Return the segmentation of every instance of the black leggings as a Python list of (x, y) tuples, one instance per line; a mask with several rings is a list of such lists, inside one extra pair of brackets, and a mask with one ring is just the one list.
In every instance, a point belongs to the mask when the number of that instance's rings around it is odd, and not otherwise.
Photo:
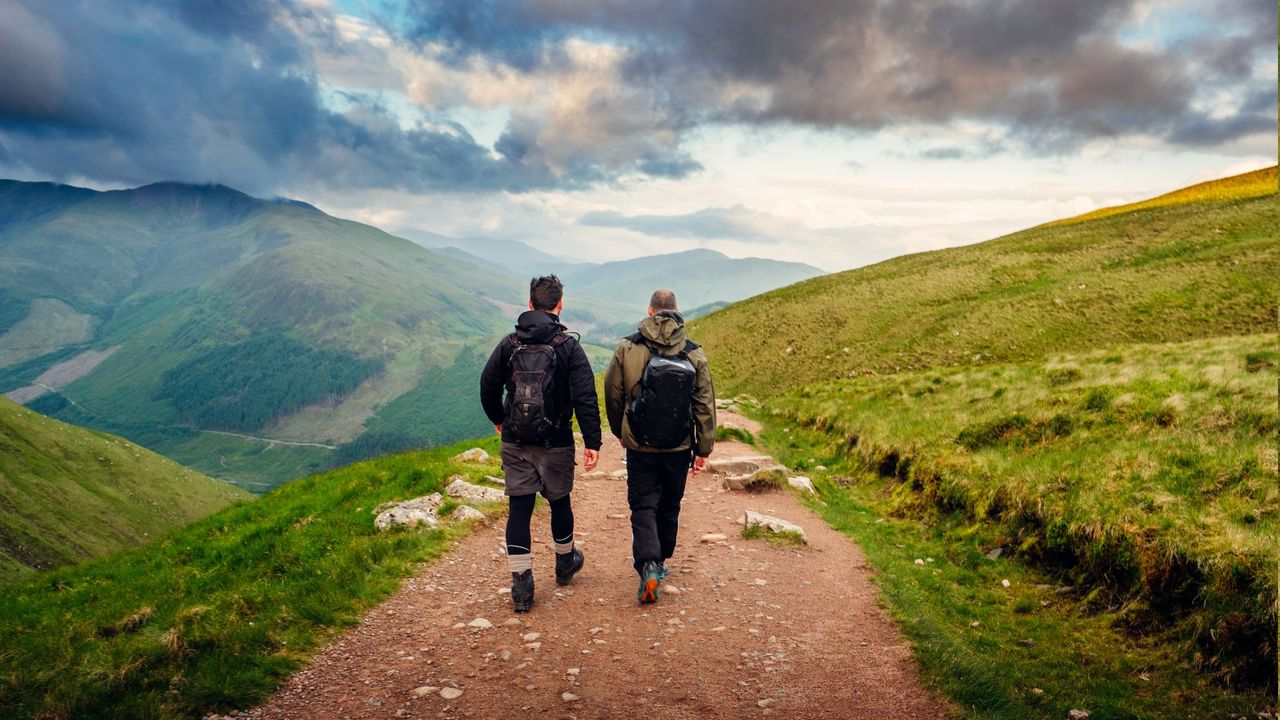
[[(509, 555), (527, 554), (531, 552), (531, 533), (530, 526), (536, 498), (535, 494), (518, 496), (510, 496), (509, 501), (510, 508), (506, 528), (506, 537), (507, 551)], [(551, 528), (554, 541), (568, 542), (572, 539), (574, 531), (574, 520), (570, 498), (566, 496), (557, 500), (549, 501), (551, 512)]]

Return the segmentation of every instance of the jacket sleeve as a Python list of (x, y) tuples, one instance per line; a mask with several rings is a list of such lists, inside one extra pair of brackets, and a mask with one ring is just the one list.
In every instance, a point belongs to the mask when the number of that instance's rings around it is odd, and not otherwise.
[(506, 382), (506, 360), (504, 351), (506, 342), (505, 337), (495, 348), (482, 371), (480, 379), (480, 400), (485, 413), (492, 424), (498, 425), (503, 423), (505, 415), (503, 403), (503, 394)]
[(615, 437), (621, 438), (623, 415), (626, 398), (625, 393), (623, 367), (623, 360), (626, 349), (626, 340), (616, 350), (608, 368), (603, 382), (605, 397), (606, 413), (610, 430)]
[(587, 356), (581, 345), (575, 342), (571, 348), (569, 370), (571, 396), (575, 414), (582, 434), (585, 448), (598, 451), (601, 446), (601, 430), (599, 408), (594, 376)]
[(697, 436), (697, 443), (695, 454), (700, 457), (709, 457), (713, 451), (716, 438), (717, 421), (714, 389), (708, 362), (704, 354), (700, 352), (696, 361), (697, 379), (693, 399), (693, 415)]

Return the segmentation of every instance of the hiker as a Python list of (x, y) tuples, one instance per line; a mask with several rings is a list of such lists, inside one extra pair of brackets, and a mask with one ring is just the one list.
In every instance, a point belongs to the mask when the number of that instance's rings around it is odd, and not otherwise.
[(574, 545), (574, 519), (570, 500), (575, 471), (575, 450), (571, 416), (576, 414), (584, 444), (584, 467), (589, 472), (596, 467), (602, 434), (593, 371), (578, 338), (569, 334), (558, 318), (563, 309), (563, 284), (554, 274), (531, 279), (528, 311), (519, 315), (515, 332), (499, 341), (481, 375), (480, 390), (483, 409), (501, 437), (501, 456), (509, 505), (506, 533), (507, 556), (512, 578), (512, 601), (516, 612), (528, 612), (534, 600), (530, 525), (537, 493), (541, 493), (550, 504), (552, 537), (556, 554), (555, 575), (557, 584), (566, 585), (583, 566), (585, 556)]
[(673, 556), (677, 538), (680, 508), (690, 467), (695, 475), (703, 471), (714, 446), (716, 425), (714, 390), (706, 356), (699, 346), (686, 338), (683, 321), (673, 291), (661, 289), (652, 293), (647, 318), (638, 325), (638, 332), (623, 339), (613, 357), (604, 380), (607, 419), (611, 430), (626, 449), (627, 487), (633, 537), (633, 561), (641, 580), (636, 599), (642, 604), (658, 601), (661, 583), (669, 572), (665, 561)]

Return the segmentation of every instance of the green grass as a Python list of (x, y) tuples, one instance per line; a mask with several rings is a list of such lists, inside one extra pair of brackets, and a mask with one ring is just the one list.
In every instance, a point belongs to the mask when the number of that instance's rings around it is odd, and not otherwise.
[(1104, 208), (1078, 216), (1048, 223), (1052, 225), (1068, 225), (1144, 209), (1213, 201), (1238, 200), (1273, 195), (1277, 192), (1277, 167), (1267, 168), (1224, 179), (1201, 183), (1150, 199), (1129, 204)]
[(975, 245), (900, 257), (876, 265), (809, 280), (746, 300), (689, 323), (690, 334), (707, 349), (721, 396), (748, 391), (765, 397), (782, 389), (848, 377), (1041, 358), (1050, 353), (1083, 350), (1131, 342), (1172, 342), (1195, 338), (1270, 332), (1275, 328), (1275, 278), (1280, 276), (1280, 211), (1272, 169), (1269, 193), (1253, 198), (1225, 190), (1247, 180), (1247, 187), (1261, 187), (1249, 177), (1224, 180), (1196, 191), (1197, 201), (1128, 211), (1074, 224), (1041, 226)]
[[(419, 563), (441, 555), (466, 529), (448, 525), (432, 530), (379, 533), (372, 527), (372, 509), (384, 501), (407, 499), (440, 490), (445, 479), (459, 472), (475, 480), (498, 471), (496, 465), (454, 466), (449, 459), (465, 445), (426, 452), (398, 455), (287, 483), (257, 500), (240, 503), (173, 533), (150, 546), (47, 572), (0, 591), (0, 717), (171, 718), (251, 706), (266, 697), (322, 643), (356, 622), (364, 611), (390, 594)], [(496, 439), (480, 443), (496, 455)]]
[(1160, 633), (1144, 634), (1127, 629), (1123, 610), (1088, 605), (1086, 587), (1064, 589), (1062, 576), (1009, 557), (988, 560), (988, 551), (1009, 541), (1000, 529), (956, 509), (900, 518), (899, 481), (882, 477), (846, 452), (846, 440), (830, 433), (795, 427), (769, 416), (760, 442), (787, 465), (806, 469), (820, 490), (820, 497), (806, 500), (828, 523), (857, 542), (872, 566), (886, 605), (911, 644), (927, 685), (955, 701), (963, 717), (987, 720), (1062, 720), (1072, 708), (1088, 710), (1095, 719), (1242, 718), (1275, 706), (1274, 693), (1261, 688), (1233, 689), (1204, 674), (1190, 672), (1182, 649)]
[(720, 425), (716, 429), (716, 441), (738, 441), (749, 445), (755, 443), (755, 438), (752, 433), (744, 428)]
[(1090, 605), (1115, 610), (1124, 622), (1143, 632), (1156, 632), (1205, 670), (1244, 684), (1275, 683), (1276, 627), (1275, 551), (1280, 513), (1280, 490), (1276, 484), (1275, 374), (1250, 371), (1250, 359), (1274, 351), (1275, 334), (1161, 345), (1132, 345), (1032, 362), (870, 377), (811, 386), (773, 399), (769, 406), (778, 419), (824, 432), (845, 446), (848, 460), (888, 480), (883, 506), (903, 517), (955, 512), (1001, 530), (1005, 551), (1040, 565), (1059, 568), (1071, 584), (1091, 588)]
[(11, 582), (36, 570), (59, 566), (150, 542), (173, 529), (205, 516), (249, 495), (115, 436), (74, 427), (31, 411), (0, 397), (0, 583)]

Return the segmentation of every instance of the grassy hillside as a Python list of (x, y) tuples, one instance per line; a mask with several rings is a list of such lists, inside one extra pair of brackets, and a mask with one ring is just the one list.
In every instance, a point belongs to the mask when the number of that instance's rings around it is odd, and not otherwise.
[(956, 512), (1005, 528), (1004, 552), (1063, 569), (1072, 585), (1096, 589), (1087, 600), (1096, 609), (1114, 609), (1119, 620), (1132, 626), (1161, 627), (1208, 669), (1256, 683), (1274, 675), (1276, 612), (1275, 557), (1280, 521), (1280, 490), (1277, 486), (1276, 335), (1192, 341), (1174, 345), (1133, 345), (1027, 363), (868, 377), (809, 386), (769, 400), (772, 411), (788, 421), (840, 437), (861, 466), (888, 480), (895, 513)]
[[(154, 544), (50, 572), (0, 590), (0, 717), (150, 718), (199, 717), (202, 712), (244, 708), (264, 698), (318, 646), (358, 620), (366, 609), (391, 593), (418, 562), (440, 555), (466, 528), (442, 524), (441, 529), (379, 533), (373, 527), (373, 508), (385, 501), (406, 499), (441, 490), (444, 479), (457, 472), (477, 480), (498, 470), (492, 465), (455, 466), (449, 459), (461, 446), (386, 458), (291, 482), (250, 503), (238, 504), (173, 533)], [(481, 444), (496, 453), (496, 439)]]
[[(1048, 717), (1045, 703), (1024, 693), (1042, 682), (1076, 615), (1126, 629), (1131, 642), (1168, 653), (1159, 667), (1143, 669), (1117, 647), (1116, 660), (1136, 672), (1224, 681), (1244, 693), (1209, 705), (1214, 713), (1235, 711), (1275, 688), (1277, 515), (1275, 291), (1280, 271), (1280, 208), (1277, 204), (1275, 167), (1154, 199), (1030, 229), (977, 245), (910, 256), (780, 289), (689, 322), (692, 336), (708, 349), (721, 395), (750, 392), (760, 398), (767, 446), (813, 474), (824, 491), (822, 511), (832, 524), (860, 540), (885, 576), (886, 599), (922, 650), (922, 662), (959, 702), (997, 717)], [(1105, 716), (1160, 716), (1126, 701), (1132, 692), (1063, 669), (1058, 688), (1109, 710)], [(966, 630), (965, 616), (1057, 644), (1039, 653), (1007, 653), (989, 633)], [(946, 580), (900, 577), (903, 546), (947, 557)], [(1045, 592), (992, 593), (988, 553), (1000, 558), (1000, 572), (1039, 577)]]
[(241, 490), (195, 472), (121, 438), (68, 425), (43, 416), (0, 397), (0, 585), (37, 570), (60, 566), (152, 541), (181, 526), (205, 516), (249, 495)]
[(690, 323), (691, 335), (707, 348), (722, 391), (759, 393), (861, 374), (1010, 361), (1131, 342), (1168, 342), (1200, 337), (1267, 332), (1275, 327), (1275, 278), (1280, 276), (1280, 212), (1273, 169), (1245, 177), (1269, 180), (1270, 194), (1237, 200), (1230, 190), (1243, 182), (1233, 178), (1198, 187), (1196, 201), (1135, 210), (1067, 225), (1041, 226), (977, 245), (901, 257), (865, 268), (817, 278), (746, 300)]
[(1144, 209), (1190, 204), (1208, 201), (1242, 200), (1276, 194), (1277, 188), (1277, 167), (1272, 167), (1223, 179), (1205, 182), (1142, 201), (1124, 205), (1108, 207), (1074, 217), (1052, 222), (1052, 226), (1073, 224)]

